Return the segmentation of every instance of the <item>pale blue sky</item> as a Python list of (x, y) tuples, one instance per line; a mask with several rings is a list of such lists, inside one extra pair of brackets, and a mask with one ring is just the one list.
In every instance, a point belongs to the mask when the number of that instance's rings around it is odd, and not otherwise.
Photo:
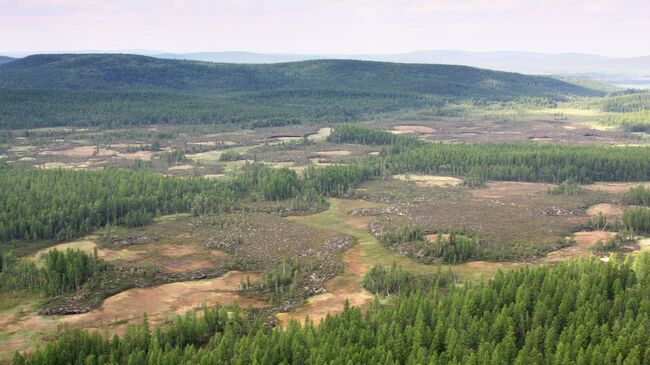
[(477, 51), (512, 50), (554, 53), (567, 52), (595, 53), (613, 56), (650, 55), (650, 0), (403, 0), (279, 0), (273, 1), (227, 0), (0, 0), (0, 52), (143, 49), (177, 52), (242, 50), (261, 52), (339, 54), (368, 53), (391, 53), (435, 49), (459, 49)]

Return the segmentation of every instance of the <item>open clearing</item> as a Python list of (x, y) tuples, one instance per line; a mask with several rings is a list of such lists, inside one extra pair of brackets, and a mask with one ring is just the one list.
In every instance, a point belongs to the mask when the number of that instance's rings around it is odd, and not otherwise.
[(180, 314), (203, 305), (211, 306), (218, 303), (226, 305), (236, 304), (242, 307), (264, 307), (267, 303), (258, 299), (241, 296), (237, 292), (242, 281), (249, 279), (253, 281), (257, 280), (257, 274), (243, 272), (231, 271), (220, 277), (213, 279), (165, 284), (153, 287), (131, 289), (115, 295), (106, 299), (100, 308), (87, 313), (63, 317), (63, 321), (71, 325), (87, 328), (101, 328), (116, 322), (123, 324), (127, 322), (133, 323), (139, 321), (145, 313), (155, 322), (162, 320), (165, 315), (174, 314)]
[(69, 248), (72, 249), (78, 249), (87, 253), (92, 253), (96, 246), (96, 241), (95, 243), (96, 236), (88, 236), (80, 240), (64, 243), (53, 246), (40, 250), (29, 257), (30, 260), (34, 261), (38, 261), (42, 255), (46, 253), (55, 249), (63, 251)]
[(485, 188), (473, 189), (470, 191), (474, 196), (482, 198), (503, 198), (507, 196), (526, 195), (534, 193), (547, 192), (550, 187), (555, 186), (551, 184), (539, 183), (511, 182), (488, 182)]
[(543, 262), (554, 262), (563, 261), (574, 258), (588, 256), (591, 254), (590, 248), (595, 244), (600, 241), (604, 242), (615, 236), (616, 233), (600, 231), (585, 231), (583, 232), (576, 232), (573, 236), (575, 242), (572, 246), (556, 251), (550, 253), (544, 258)]
[(327, 139), (331, 133), (332, 132), (332, 128), (328, 127), (323, 127), (325, 128), (320, 128), (318, 132), (313, 134), (309, 134), (307, 138), (312, 141), (317, 142), (323, 141)]
[(591, 217), (596, 216), (600, 214), (607, 217), (622, 217), (625, 209), (621, 206), (612, 204), (602, 203), (591, 206), (586, 210), (586, 214)]
[(447, 176), (421, 175), (412, 175), (400, 174), (398, 175), (394, 175), (393, 178), (400, 180), (414, 183), (419, 186), (457, 186), (463, 184), (463, 180), (458, 178)]
[(416, 133), (425, 134), (432, 134), (436, 132), (436, 130), (430, 127), (414, 125), (402, 125), (398, 126), (394, 126), (391, 132), (395, 134), (412, 134)]
[(106, 330), (110, 333), (122, 333), (127, 325), (139, 323), (146, 312), (152, 324), (163, 322), (177, 314), (181, 314), (204, 305), (212, 306), (218, 303), (225, 305), (237, 305), (243, 308), (268, 306), (265, 301), (240, 295), (238, 291), (241, 282), (248, 279), (253, 281), (258, 279), (258, 275), (254, 273), (231, 271), (220, 277), (206, 280), (165, 284), (153, 287), (131, 289), (107, 298), (100, 308), (87, 313), (64, 316), (42, 316), (38, 314), (38, 300), (32, 300), (21, 304), (17, 311), (6, 313), (0, 313), (0, 327), (2, 331), (0, 338), (0, 345), (3, 349), (0, 353), (0, 361), (4, 361), (3, 356), (10, 356), (16, 351), (27, 352), (35, 349), (38, 345), (54, 336), (63, 323), (74, 328)]
[(352, 154), (351, 151), (345, 150), (334, 150), (330, 151), (318, 151), (315, 153), (319, 156), (327, 157), (334, 156), (347, 156)]
[(639, 252), (645, 252), (650, 251), (650, 238), (642, 238), (641, 240), (640, 238), (638, 242), (639, 246)]
[(173, 166), (168, 168), (168, 170), (172, 171), (179, 170), (188, 170), (193, 168), (194, 166), (187, 164), (183, 165), (179, 165)]
[(631, 188), (643, 185), (646, 189), (650, 189), (650, 182), (645, 182), (623, 183), (617, 183), (599, 182), (592, 184), (582, 186), (586, 189), (596, 191), (602, 191), (612, 193), (627, 193)]

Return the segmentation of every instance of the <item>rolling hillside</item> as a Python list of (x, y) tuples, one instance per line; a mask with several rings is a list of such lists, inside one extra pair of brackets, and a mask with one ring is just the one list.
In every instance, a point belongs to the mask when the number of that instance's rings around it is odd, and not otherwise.
[(320, 60), (275, 64), (222, 64), (160, 59), (142, 56), (116, 55), (34, 55), (0, 66), (0, 126), (4, 128), (18, 128), (59, 125), (141, 124), (186, 122), (193, 123), (220, 123), (282, 118), (337, 121), (355, 120), (377, 113), (397, 110), (440, 106), (447, 102), (465, 100), (503, 101), (526, 97), (558, 98), (599, 95), (601, 92), (550, 78), (493, 71), (461, 66), (387, 63), (345, 60)]
[(578, 74), (586, 76), (591, 74), (635, 76), (646, 76), (650, 74), (650, 56), (640, 57), (616, 58), (590, 54), (570, 53), (553, 54), (511, 51), (478, 52), (455, 50), (424, 50), (412, 52), (393, 54), (360, 54), (343, 56), (339, 55), (279, 54), (270, 54), (247, 52), (207, 52), (178, 54), (170, 53), (155, 54), (155, 57), (164, 58), (233, 63), (270, 63), (324, 59), (342, 58), (371, 61), (410, 63), (445, 64), (464, 65), (513, 72), (519, 72), (535, 74), (555, 74), (574, 75)]
[(0, 64), (2, 64), (10, 62), (14, 60), (14, 58), (9, 57), (5, 56), (1, 56), (0, 54)]

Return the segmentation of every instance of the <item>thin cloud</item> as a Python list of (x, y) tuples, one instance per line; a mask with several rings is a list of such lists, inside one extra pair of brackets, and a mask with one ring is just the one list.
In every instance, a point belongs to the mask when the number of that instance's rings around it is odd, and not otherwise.
[(644, 35), (650, 34), (650, 4), (645, 0), (395, 0), (102, 0), (0, 0), (0, 32), (11, 35), (0, 40), (0, 51), (100, 49), (158, 49), (165, 51), (247, 50), (267, 52), (338, 53), (387, 53), (423, 49), (453, 48), (475, 50), (530, 50), (546, 52), (588, 52), (615, 55), (633, 55), (650, 54), (650, 47)]

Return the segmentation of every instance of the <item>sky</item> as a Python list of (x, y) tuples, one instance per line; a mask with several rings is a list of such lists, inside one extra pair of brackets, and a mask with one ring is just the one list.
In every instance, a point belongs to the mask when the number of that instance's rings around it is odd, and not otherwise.
[(547, 53), (591, 53), (617, 57), (650, 55), (650, 0), (354, 0), (51, 0), (0, 0), (0, 53), (102, 50), (148, 50), (168, 52), (245, 51), (268, 53), (339, 54), (386, 54), (422, 50), (453, 49), (475, 51), (531, 51)]

